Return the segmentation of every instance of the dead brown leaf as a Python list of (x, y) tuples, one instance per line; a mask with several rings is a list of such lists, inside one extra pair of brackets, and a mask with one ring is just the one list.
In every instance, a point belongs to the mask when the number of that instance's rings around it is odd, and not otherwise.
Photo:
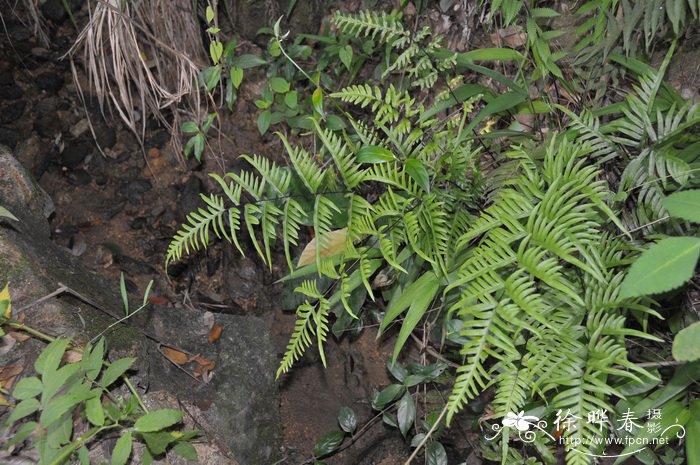
[(8, 365), (4, 367), (0, 367), (0, 386), (8, 390), (10, 390), (16, 379), (18, 375), (22, 373), (23, 369), (23, 366), (18, 364), (14, 364), (12, 365)]
[(164, 356), (173, 363), (180, 366), (185, 365), (189, 360), (188, 355), (180, 351), (166, 346), (162, 346), (161, 350)]
[[(327, 258), (338, 254), (344, 251), (347, 234), (347, 228), (343, 228), (337, 230), (331, 231), (326, 235), (319, 251), (318, 252), (320, 258)], [(315, 262), (316, 258), (317, 244), (317, 238), (315, 237), (308, 243), (302, 252), (298, 262), (297, 267), (301, 267)]]
[(194, 361), (201, 366), (209, 370), (213, 370), (215, 367), (216, 363), (213, 361), (207, 360), (200, 356), (195, 356)]
[(220, 325), (214, 323), (208, 335), (208, 339), (209, 343), (213, 343), (217, 341), (220, 337), (222, 333), (223, 329)]

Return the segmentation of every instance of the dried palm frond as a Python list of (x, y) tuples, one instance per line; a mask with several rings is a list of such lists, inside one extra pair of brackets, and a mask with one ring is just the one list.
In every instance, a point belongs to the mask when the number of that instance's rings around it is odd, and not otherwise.
[[(114, 111), (140, 139), (144, 138), (146, 118), (151, 115), (156, 116), (169, 128), (168, 123), (162, 115), (164, 109), (186, 100), (194, 108), (198, 107), (197, 76), (205, 61), (197, 16), (193, 3), (187, 0), (143, 0), (126, 2), (118, 0), (98, 0), (95, 4), (88, 3), (90, 18), (69, 53), (72, 59), (82, 51), (83, 63), (89, 85), (96, 95), (100, 108), (104, 111), (105, 103)], [(79, 84), (77, 69), (74, 64), (73, 70), (74, 80)], [(139, 117), (138, 112), (143, 112), (143, 118)]]

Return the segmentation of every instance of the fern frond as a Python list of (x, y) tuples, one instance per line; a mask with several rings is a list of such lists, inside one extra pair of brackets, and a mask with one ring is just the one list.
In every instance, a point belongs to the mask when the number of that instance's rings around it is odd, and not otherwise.
[[(224, 236), (229, 238), (223, 223), (228, 211), (235, 212), (230, 218), (235, 218), (239, 211), (234, 207), (230, 209), (226, 209), (223, 199), (213, 194), (208, 196), (201, 195), (206, 204), (206, 208), (201, 208), (197, 211), (187, 215), (186, 223), (184, 223), (169, 245), (166, 260), (166, 266), (172, 259), (180, 260), (184, 251), (189, 254), (191, 249), (198, 250), (207, 246), (209, 241), (209, 232), (212, 228), (218, 237)], [(230, 228), (231, 235), (235, 235), (236, 229)], [(233, 227), (235, 222), (230, 224)]]

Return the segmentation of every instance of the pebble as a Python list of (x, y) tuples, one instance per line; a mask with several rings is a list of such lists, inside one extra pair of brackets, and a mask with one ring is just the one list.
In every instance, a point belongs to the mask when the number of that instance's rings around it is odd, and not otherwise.
[(70, 128), (70, 132), (73, 137), (77, 138), (84, 133), (89, 130), (89, 122), (86, 117), (75, 124)]
[(56, 72), (52, 71), (48, 71), (40, 74), (35, 78), (35, 82), (39, 89), (45, 92), (50, 95), (56, 95), (60, 89), (64, 86), (65, 82), (64, 77), (60, 74)]
[(4, 85), (0, 86), (0, 100), (17, 100), (23, 96), (23, 92), (21, 88), (16, 84), (12, 83), (13, 84)]
[(132, 229), (136, 230), (140, 230), (144, 228), (144, 227), (147, 223), (147, 218), (142, 216), (140, 216), (135, 218), (131, 221), (130, 226)]
[(95, 136), (97, 144), (104, 149), (105, 148), (112, 148), (116, 144), (117, 138), (116, 131), (112, 128), (108, 126), (104, 125), (100, 125), (95, 128)]
[(139, 196), (152, 189), (152, 185), (150, 181), (146, 180), (137, 179), (132, 181), (127, 184), (125, 189), (126, 195), (130, 197), (134, 197)]
[(70, 184), (77, 186), (90, 184), (92, 178), (88, 172), (84, 170), (77, 170), (73, 171), (66, 172), (66, 176)]
[(26, 102), (22, 100), (17, 100), (7, 105), (4, 109), (0, 111), (0, 123), (5, 124), (10, 123), (20, 118), (23, 114), (26, 106)]
[(60, 162), (62, 166), (70, 169), (74, 169), (81, 165), (89, 153), (90, 150), (87, 144), (83, 143), (71, 145), (66, 147), (60, 157)]

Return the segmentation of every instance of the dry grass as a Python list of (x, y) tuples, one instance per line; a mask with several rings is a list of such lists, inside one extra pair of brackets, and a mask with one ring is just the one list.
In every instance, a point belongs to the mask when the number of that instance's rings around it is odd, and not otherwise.
[(80, 83), (74, 58), (82, 56), (82, 63), (90, 85), (104, 113), (105, 106), (114, 111), (142, 141), (148, 116), (153, 115), (170, 128), (162, 113), (164, 109), (183, 103), (194, 109), (199, 108), (199, 93), (197, 89), (197, 78), (199, 70), (206, 64), (196, 12), (190, 0), (98, 0), (94, 2), (88, 1), (89, 20), (69, 52), (73, 63), (73, 73), (76, 84)]

